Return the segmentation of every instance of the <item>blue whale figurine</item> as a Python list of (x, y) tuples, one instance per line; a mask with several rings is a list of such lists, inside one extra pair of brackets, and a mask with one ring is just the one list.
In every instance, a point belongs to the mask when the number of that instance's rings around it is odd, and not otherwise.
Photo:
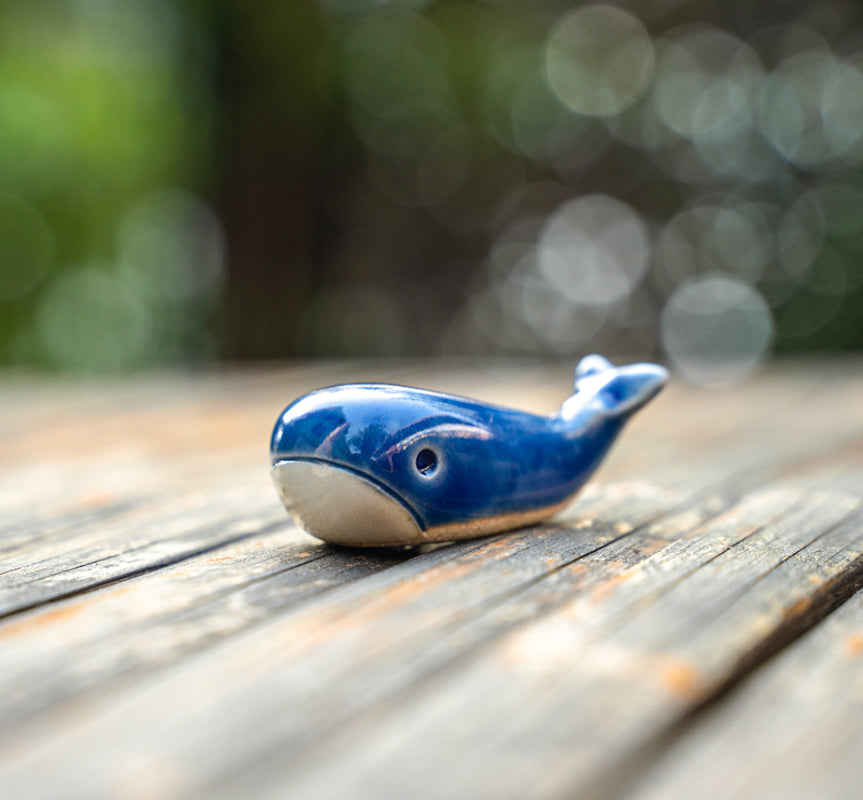
[(631, 415), (653, 398), (667, 382), (667, 370), (655, 364), (638, 364), (617, 368), (599, 355), (585, 357), (576, 369), (575, 390), (556, 414), (548, 417), (420, 389), (378, 384), (340, 385), (312, 392), (291, 403), (276, 422), (271, 441), (272, 476), (283, 503), (299, 525), (314, 536), (334, 544), (357, 546), (393, 546), (471, 538), (538, 522), (562, 508), (591, 476)]

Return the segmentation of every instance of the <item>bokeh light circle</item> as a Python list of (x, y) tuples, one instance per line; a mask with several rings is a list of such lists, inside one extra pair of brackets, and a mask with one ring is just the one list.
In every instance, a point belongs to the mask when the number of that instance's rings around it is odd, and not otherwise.
[(640, 217), (630, 206), (615, 198), (604, 195), (589, 195), (568, 202), (554, 212), (540, 237), (538, 258), (539, 272), (553, 288), (572, 301), (587, 305), (607, 305), (629, 296), (641, 281), (646, 271), (650, 255), (650, 243), (645, 226)]
[(669, 294), (678, 285), (694, 275), (720, 272), (736, 275), (752, 285), (761, 277), (774, 249), (772, 232), (758, 205), (752, 202), (725, 206), (703, 205), (685, 209), (670, 220), (658, 238), (653, 282)]
[(782, 157), (801, 168), (812, 168), (833, 158), (835, 152), (825, 131), (835, 127), (842, 147), (850, 147), (854, 142), (848, 140), (832, 111), (835, 107), (831, 90), (840, 65), (832, 54), (826, 51), (797, 53), (783, 61), (765, 81), (759, 96), (759, 125), (764, 136)]
[(550, 88), (567, 107), (578, 113), (590, 116), (605, 117), (617, 114), (635, 102), (648, 87), (653, 72), (654, 54), (651, 39), (641, 22), (630, 13), (609, 5), (593, 5), (571, 11), (558, 20), (547, 39), (544, 50), (545, 73)]
[(863, 72), (858, 66), (842, 63), (832, 75), (821, 98), (821, 116), (826, 144), (834, 157), (853, 157), (859, 162), (863, 156), (859, 150), (859, 146), (863, 137)]
[(0, 300), (14, 300), (30, 292), (45, 276), (52, 256), (53, 240), (50, 229), (39, 211), (32, 205), (13, 196), (0, 193)]
[(658, 55), (652, 98), (658, 116), (670, 128), (681, 136), (699, 141), (714, 142), (730, 138), (748, 127), (753, 113), (753, 97), (762, 77), (762, 68), (754, 51), (736, 37), (721, 29), (705, 25), (687, 25), (666, 35), (657, 45)]
[(661, 314), (660, 330), (662, 343), (671, 365), (686, 379), (702, 385), (722, 385), (736, 382), (747, 376), (766, 359), (773, 335), (773, 320), (769, 307), (759, 292), (741, 280), (719, 275), (712, 275), (695, 279), (680, 286), (668, 300)]
[(531, 252), (523, 257), (498, 289), (501, 307), (513, 318), (521, 321), (543, 349), (562, 354), (572, 353), (597, 334), (607, 315), (604, 306), (580, 304), (563, 292), (543, 274), (537, 262), (537, 253)]
[(138, 287), (108, 267), (88, 265), (65, 274), (52, 284), (39, 307), (37, 318), (38, 333), (44, 352), (51, 362), (60, 369), (102, 372), (134, 369), (151, 357), (154, 342), (153, 317)]
[(120, 223), (117, 234), (117, 249), (119, 260), (125, 269), (140, 275), (152, 294), (170, 301), (188, 301), (214, 295), (220, 289), (224, 269), (226, 245), (223, 230), (214, 212), (196, 195), (177, 188), (166, 188), (147, 194), (128, 211)]

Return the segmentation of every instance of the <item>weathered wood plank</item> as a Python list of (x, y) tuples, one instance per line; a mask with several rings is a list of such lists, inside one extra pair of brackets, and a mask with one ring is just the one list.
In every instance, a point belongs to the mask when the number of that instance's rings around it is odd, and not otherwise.
[[(266, 440), (277, 411), (296, 393), (341, 380), (378, 378), (454, 391), (542, 411), (552, 410), (567, 393), (569, 369), (430, 372), (426, 369), (317, 368), (283, 379), (262, 373), (243, 379), (108, 386), (100, 397), (83, 388), (67, 403), (47, 390), (30, 409), (24, 394), (5, 401), (0, 458), (0, 600), (9, 617), (0, 626), (0, 796), (114, 796), (138, 782), (159, 796), (244, 793), (403, 796), (406, 781), (420, 794), (466, 796), (611, 796), (629, 786), (681, 722), (820, 617), (856, 586), (860, 565), (860, 497), (863, 492), (863, 371), (830, 364), (805, 371), (786, 370), (716, 394), (675, 385), (636, 422), (588, 491), (555, 525), (428, 552), (368, 555), (324, 549), (290, 528), (266, 478)], [(105, 767), (95, 775), (89, 767), (96, 751)]]
[[(742, 511), (737, 508), (685, 544), (666, 548), (633, 569), (612, 576), (604, 588), (581, 597), (505, 637), (468, 664), (405, 698), (350, 728), (343, 728), (290, 774), (272, 760), (270, 777), (259, 762), (245, 777), (275, 791), (287, 785), (302, 796), (337, 797), (349, 788), (354, 796), (397, 796), (399, 785), (419, 786), (418, 796), (495, 797), (552, 797), (605, 795), (625, 773), (628, 760), (748, 668), (752, 657), (764, 658), (765, 641), (778, 644), (808, 622), (806, 615), (815, 605), (831, 603), (838, 584), (849, 587), (858, 579), (863, 542), (859, 522), (829, 530), (858, 505), (831, 498), (791, 511), (702, 562), (692, 560), (691, 549), (702, 550), (715, 536), (725, 548), (729, 522)], [(344, 768), (338, 775), (326, 772), (325, 763), (337, 755)], [(435, 761), (426, 760), (420, 743), (434, 741)], [(455, 766), (440, 775), (436, 766), (442, 761)], [(635, 602), (631, 602), (631, 578), (636, 577)], [(763, 500), (758, 497), (747, 510), (750, 515)]]
[(250, 492), (238, 492), (225, 496), (208, 498), (207, 502), (184, 513), (175, 508), (150, 520), (146, 515), (136, 514), (118, 524), (109, 523), (94, 530), (89, 527), (59, 540), (52, 537), (4, 557), (0, 588), (0, 618), (101, 586), (132, 577), (148, 570), (160, 568), (238, 540), (263, 534), (274, 527), (286, 525), (285, 514), (268, 495), (265, 500)]
[[(120, 586), (100, 596), (89, 595), (0, 626), (0, 662), (6, 666), (0, 674), (0, 733), (13, 723), (50, 705), (77, 695), (88, 686), (100, 686), (134, 668), (159, 666), (183, 653), (250, 625), (266, 614), (272, 616), (304, 599), (304, 584), (319, 589), (386, 568), (412, 555), (409, 551), (359, 552), (330, 548), (293, 529), (277, 530), (266, 536), (249, 537), (167, 569), (139, 577), (133, 584)], [(637, 526), (649, 524), (681, 498), (632, 486), (619, 486), (589, 493), (582, 502), (581, 530), (592, 534), (573, 537), (567, 528), (527, 533), (520, 539), (468, 542), (426, 555), (406, 575), (394, 575), (398, 585), (425, 577), (440, 561), (446, 562), (478, 548), (496, 548), (516, 555), (526, 548), (541, 546), (548, 555), (538, 575), (547, 575), (568, 559), (631, 533)], [(86, 671), (81, 672), (74, 657), (98, 646), (99, 659), (88, 659)], [(502, 575), (503, 586), (518, 585), (519, 571)], [(678, 523), (678, 528), (695, 520), (698, 510), (688, 510)], [(471, 560), (474, 581), (483, 563), (481, 559)], [(52, 664), (40, 682), (31, 679)], [(151, 636), (156, 625), (160, 637)]]
[[(397, 796), (406, 784), (436, 796), (562, 796), (585, 784), (597, 786), (602, 776), (724, 685), (767, 638), (784, 636), (804, 622), (805, 613), (855, 575), (862, 546), (857, 528), (831, 526), (857, 511), (857, 501), (833, 497), (802, 498), (773, 493), (754, 497), (709, 521), (698, 534), (653, 551), (648, 544), (632, 567), (611, 569), (598, 580), (590, 569), (554, 570), (555, 580), (570, 580), (569, 602), (538, 610), (519, 595), (547, 589), (535, 576), (548, 573), (548, 560), (564, 542), (526, 532), (452, 558), (441, 549), (329, 594), (326, 600), (244, 635), (131, 697), (103, 705), (82, 727), (64, 731), (62, 745), (46, 740), (24, 753), (18, 747), (0, 772), (0, 789), (16, 792), (31, 786), (34, 775), (66, 774), (83, 752), (100, 746), (107, 764), (126, 765), (139, 758), (182, 767), (182, 786), (211, 796), (221, 786), (331, 796)], [(82, 796), (107, 796), (118, 774), (110, 769), (99, 775), (81, 775)], [(484, 626), (487, 614), (498, 614), (498, 625)], [(429, 762), (425, 748), (433, 742), (435, 758)], [(470, 752), (470, 767), (457, 767)], [(636, 532), (624, 538), (637, 546)], [(451, 767), (441, 775), (441, 759)]]
[(827, 800), (853, 800), (859, 797), (863, 741), (863, 593), (859, 593), (819, 625), (752, 676), (738, 691), (677, 732), (658, 763), (625, 795), (633, 800), (658, 800), (696, 795), (707, 800), (746, 797), (789, 800), (818, 797)]
[[(805, 468), (815, 460), (825, 466), (833, 455), (855, 458), (858, 465), (863, 444), (863, 422), (859, 400), (863, 393), (863, 380), (858, 379), (837, 384), (802, 381), (787, 387), (775, 385), (762, 396), (756, 390), (750, 397), (741, 389), (712, 395), (689, 390), (672, 393), (667, 403), (647, 408), (635, 424), (639, 424), (641, 458), (624, 457), (612, 465), (611, 474), (616, 479), (638, 474), (666, 488), (698, 485), (725, 486), (729, 491), (742, 492), (769, 481), (781, 479), (798, 468)], [(830, 488), (829, 481), (824, 481), (824, 488)]]
[[(264, 454), (249, 459), (248, 452), (261, 446), (270, 421), (234, 425), (239, 431), (214, 437), (204, 434), (232, 413), (227, 409), (211, 413), (198, 428), (175, 410), (147, 410), (153, 418), (142, 428), (147, 437), (162, 423), (177, 437), (170, 441), (169, 460), (183, 464), (182, 472), (201, 473), (197, 468), (202, 458), (210, 464), (209, 488), (205, 490), (178, 479), (175, 466), (160, 482), (141, 478), (141, 472), (158, 472), (156, 465), (134, 470), (111, 489), (103, 518), (86, 508), (71, 515), (67, 504), (39, 516), (15, 520), (15, 529), (3, 533), (4, 564), (0, 572), (14, 571), (0, 587), (0, 614), (78, 592), (88, 585), (97, 586), (175, 561), (226, 540), (215, 530), (223, 523), (242, 526), (243, 514), (258, 515), (259, 525), (274, 524), (282, 513), (267, 479)], [(711, 443), (698, 436), (699, 449), (690, 444), (704, 420), (695, 414), (693, 426), (660, 417), (645, 431), (661, 432), (665, 448), (637, 446), (638, 440), (598, 480), (616, 475), (631, 478), (648, 474), (655, 485), (687, 491), (698, 489), (739, 493), (781, 474), (805, 474), (811, 461), (821, 464), (820, 483), (829, 486), (841, 481), (843, 490), (863, 489), (857, 472), (844, 462), (853, 457), (859, 465), (863, 434), (849, 444), (849, 433), (830, 415), (816, 415), (815, 421), (804, 428), (797, 424), (794, 437), (784, 434), (791, 423), (778, 411), (761, 411), (753, 418), (743, 414), (747, 405), (738, 399), (738, 417), (729, 432), (729, 414), (719, 437)], [(92, 467), (96, 476), (78, 475), (76, 480), (98, 494), (99, 476), (112, 473), (110, 457), (107, 464), (97, 460)], [(854, 418), (847, 411), (856, 403), (854, 392), (833, 392), (836, 418)], [(119, 413), (105, 422), (109, 432), (130, 424), (127, 416)], [(59, 485), (74, 495), (75, 488), (57, 477), (39, 482), (52, 488)], [(270, 399), (261, 402), (252, 415), (257, 421), (265, 410), (281, 405)], [(184, 519), (189, 531), (178, 536), (164, 536), (164, 530), (182, 526)], [(797, 395), (806, 396), (816, 390), (806, 382), (796, 387)], [(213, 439), (203, 455), (188, 444)], [(832, 446), (835, 459), (826, 458), (823, 448)], [(80, 425), (70, 445), (79, 447)], [(259, 443), (249, 433), (259, 426)], [(163, 420), (180, 416), (183, 425)], [(78, 461), (68, 468), (81, 473)], [(156, 462), (163, 468), (165, 453)], [(233, 447), (239, 438), (239, 456)], [(166, 502), (172, 495), (179, 495), (176, 501)], [(148, 488), (141, 497), (142, 482)]]
[(168, 664), (187, 654), (302, 603), (333, 588), (397, 564), (409, 557), (408, 551), (339, 551), (317, 542), (296, 529), (284, 525), (269, 532), (237, 540), (129, 582), (22, 615), (0, 627), (0, 740), (11, 737), (20, 722), (94, 689), (102, 691), (112, 682), (134, 673)]
[[(338, 657), (346, 646), (367, 646), (382, 638), (398, 641), (403, 629), (416, 642), (415, 628), (426, 618), (422, 631), (445, 630), (455, 619), (468, 617), (495, 597), (494, 592), (487, 597), (477, 589), (489, 581), (486, 568), (489, 563), (498, 565), (493, 577), (500, 585), (501, 592), (554, 568), (547, 560), (554, 557), (559, 561), (567, 555), (562, 548), (590, 549), (627, 534), (614, 527), (596, 524), (586, 531), (598, 530), (579, 541), (569, 536), (548, 537), (525, 532), (517, 541), (490, 541), (475, 552), (454, 553), (450, 550), (439, 549), (339, 592), (341, 600), (326, 604), (329, 613), (323, 612), (287, 638), (278, 649), (292, 660), (289, 653), (314, 642), (321, 644), (333, 633), (337, 633), (330, 662), (323, 665), (324, 673), (350, 666)], [(632, 510), (647, 520), (654, 518), (657, 509), (650, 507), (650, 496), (641, 499)], [(352, 628), (351, 611), (360, 612), (374, 629)], [(243, 682), (261, 669), (262, 664), (255, 657), (244, 669)], [(389, 616), (381, 618), (377, 623), (374, 608), (389, 609)], [(256, 732), (246, 740), (261, 745), (262, 741)], [(270, 724), (256, 729), (264, 736), (272, 730)], [(277, 713), (270, 717), (271, 723), (284, 724)], [(319, 699), (326, 701), (327, 688), (324, 683)], [(41, 748), (42, 733), (36, 733), (34, 742)], [(514, 560), (520, 551), (530, 558)], [(395, 597), (410, 601), (404, 608)], [(305, 669), (313, 668), (310, 663), (296, 665)], [(442, 605), (441, 591), (449, 601)], [(247, 758), (250, 752), (244, 745), (243, 752)], [(461, 551), (471, 543), (456, 546)], [(291, 713), (287, 719), (299, 719)], [(304, 717), (310, 713), (307, 705)]]

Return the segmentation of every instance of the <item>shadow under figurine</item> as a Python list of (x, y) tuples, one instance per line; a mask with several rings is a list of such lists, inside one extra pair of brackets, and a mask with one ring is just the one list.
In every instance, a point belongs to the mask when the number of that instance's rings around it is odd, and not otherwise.
[(352, 384), (320, 389), (296, 400), (281, 414), (271, 437), (272, 476), (283, 503), (298, 524), (311, 534), (333, 544), (356, 546), (396, 546), (471, 538), (539, 522), (562, 508), (592, 475), (631, 415), (653, 398), (668, 380), (667, 370), (651, 363), (616, 367), (599, 355), (584, 357), (576, 369), (575, 390), (556, 414), (547, 417), (430, 391), (382, 384)]

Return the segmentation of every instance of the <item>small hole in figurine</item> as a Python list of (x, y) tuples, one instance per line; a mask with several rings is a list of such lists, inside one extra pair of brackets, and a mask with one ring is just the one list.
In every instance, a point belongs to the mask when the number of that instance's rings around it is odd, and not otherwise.
[(436, 472), (438, 465), (438, 458), (436, 453), (432, 450), (428, 448), (424, 448), (417, 453), (415, 463), (417, 471), (422, 475), (426, 477), (430, 477)]

